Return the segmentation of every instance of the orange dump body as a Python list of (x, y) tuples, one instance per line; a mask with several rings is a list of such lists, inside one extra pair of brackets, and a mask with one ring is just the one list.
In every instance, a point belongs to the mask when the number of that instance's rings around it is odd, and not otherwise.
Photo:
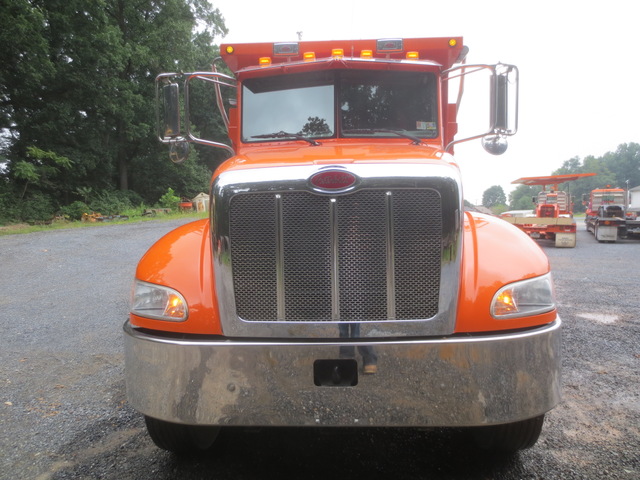
[(595, 189), (591, 191), (589, 200), (587, 204), (586, 215), (589, 216), (597, 216), (599, 207), (605, 205), (625, 205), (625, 190), (617, 188), (603, 188), (601, 189)]

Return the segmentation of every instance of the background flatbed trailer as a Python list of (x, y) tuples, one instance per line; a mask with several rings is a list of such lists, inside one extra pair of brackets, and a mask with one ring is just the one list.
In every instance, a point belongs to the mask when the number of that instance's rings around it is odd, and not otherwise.
[(542, 190), (538, 195), (535, 201), (536, 205), (535, 217), (503, 217), (504, 220), (516, 226), (533, 238), (539, 239), (544, 238), (554, 240), (556, 247), (574, 248), (576, 244), (576, 224), (573, 218), (573, 210), (570, 195), (566, 192), (558, 190), (558, 185), (584, 177), (597, 175), (593, 173), (576, 174), (532, 177), (524, 177), (513, 181), (512, 184), (537, 185), (542, 186)]

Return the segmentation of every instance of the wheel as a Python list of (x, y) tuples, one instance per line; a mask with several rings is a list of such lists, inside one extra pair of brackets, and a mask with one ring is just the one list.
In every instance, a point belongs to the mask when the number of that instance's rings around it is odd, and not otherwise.
[(530, 448), (537, 442), (541, 432), (544, 420), (544, 415), (518, 422), (508, 424), (487, 426), (488, 427), (478, 427), (473, 430), (474, 439), (477, 446), (485, 450), (514, 453), (519, 450)]
[(157, 447), (169, 451), (176, 453), (195, 453), (207, 450), (213, 445), (220, 431), (220, 427), (184, 425), (172, 423), (145, 416), (145, 421), (149, 435)]

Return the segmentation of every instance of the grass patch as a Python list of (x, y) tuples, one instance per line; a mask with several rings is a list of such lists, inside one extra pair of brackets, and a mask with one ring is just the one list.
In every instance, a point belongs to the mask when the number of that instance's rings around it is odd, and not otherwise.
[(164, 214), (160, 214), (153, 216), (149, 215), (145, 216), (138, 212), (125, 212), (125, 214), (131, 213), (128, 219), (115, 219), (107, 221), (97, 222), (70, 221), (68, 220), (53, 220), (51, 223), (39, 225), (32, 225), (23, 223), (0, 226), (0, 236), (31, 233), (35, 232), (77, 228), (84, 228), (118, 224), (126, 224), (150, 221), (166, 221), (181, 218), (191, 218), (195, 220), (200, 219), (207, 218), (208, 212), (203, 212), (199, 213), (195, 212), (183, 213), (179, 212)]

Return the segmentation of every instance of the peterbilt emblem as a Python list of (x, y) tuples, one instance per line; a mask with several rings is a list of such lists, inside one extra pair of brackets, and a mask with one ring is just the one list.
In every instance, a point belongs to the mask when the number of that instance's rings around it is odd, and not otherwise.
[(351, 173), (343, 171), (330, 170), (332, 171), (325, 171), (317, 173), (310, 178), (311, 185), (319, 189), (326, 190), (341, 190), (352, 186), (356, 183), (357, 177)]

